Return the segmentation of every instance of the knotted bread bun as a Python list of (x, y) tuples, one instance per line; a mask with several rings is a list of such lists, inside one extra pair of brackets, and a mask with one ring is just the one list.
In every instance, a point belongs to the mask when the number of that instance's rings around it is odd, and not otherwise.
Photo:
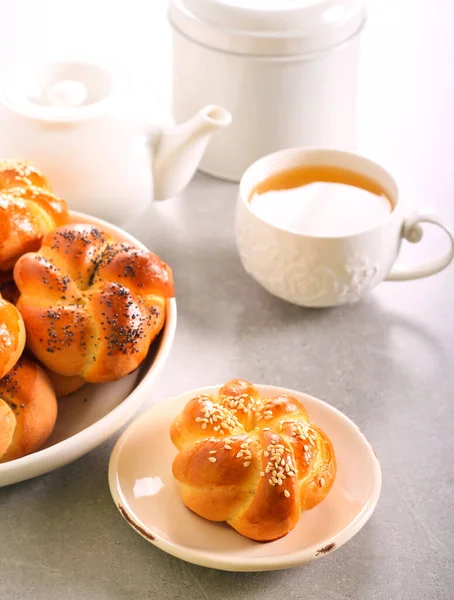
[(257, 541), (271, 541), (284, 536), (296, 526), (303, 511), (310, 510), (325, 498), (332, 486), (337, 471), (333, 447), (327, 436), (317, 427), (309, 422), (308, 414), (301, 402), (289, 396), (281, 396), (273, 399), (261, 398), (256, 388), (248, 382), (234, 379), (222, 387), (217, 397), (198, 396), (189, 401), (171, 426), (171, 438), (179, 451), (173, 463), (173, 474), (180, 483), (183, 500), (187, 507), (199, 515), (213, 521), (225, 521), (242, 535)]
[(17, 362), (23, 351), (25, 343), (25, 329), (22, 317), (16, 307), (12, 304), (4, 299), (0, 296), (0, 378), (7, 374)]
[(0, 271), (6, 271), (12, 269), (16, 261), (22, 254), (39, 249), (42, 237), (54, 228), (67, 223), (68, 215), (66, 202), (52, 193), (47, 182), (38, 169), (24, 161), (2, 160), (0, 164)]
[(78, 376), (89, 382), (104, 382), (117, 380), (136, 369), (145, 357), (152, 342), (161, 330), (165, 320), (166, 300), (174, 294), (171, 269), (152, 252), (141, 250), (128, 244), (115, 242), (107, 233), (91, 225), (79, 224), (61, 227), (46, 235), (39, 252), (26, 254), (19, 259), (14, 270), (14, 278), (21, 294), (17, 303), (27, 329), (27, 344), (38, 359), (50, 370), (64, 376)]
[(0, 379), (0, 463), (20, 458), (38, 450), (48, 438), (54, 427), (57, 414), (57, 402), (55, 393), (49, 380), (42, 369), (35, 362), (28, 358), (22, 357), (5, 377)]
[(70, 377), (57, 374), (50, 370), (45, 368), (45, 371), (51, 382), (56, 395), (57, 399), (63, 398), (67, 396), (72, 394), (84, 386), (86, 382), (82, 377), (78, 376), (70, 376)]

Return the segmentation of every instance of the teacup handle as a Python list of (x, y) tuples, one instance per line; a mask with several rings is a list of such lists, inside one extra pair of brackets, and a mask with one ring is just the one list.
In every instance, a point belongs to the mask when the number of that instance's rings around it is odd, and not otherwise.
[(429, 213), (417, 213), (407, 218), (404, 223), (402, 236), (408, 241), (412, 243), (416, 243), (420, 241), (423, 235), (423, 230), (419, 223), (430, 223), (439, 226), (445, 231), (449, 238), (450, 242), (450, 249), (442, 256), (438, 258), (424, 263), (420, 265), (410, 266), (405, 266), (395, 265), (385, 279), (389, 281), (399, 281), (423, 278), (438, 273), (448, 266), (454, 258), (454, 238), (452, 233), (437, 215)]

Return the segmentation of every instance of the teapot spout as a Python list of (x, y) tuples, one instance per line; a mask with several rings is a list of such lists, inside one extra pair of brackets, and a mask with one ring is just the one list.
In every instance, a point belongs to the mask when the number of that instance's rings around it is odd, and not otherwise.
[(154, 199), (162, 200), (176, 195), (184, 189), (190, 181), (196, 171), (211, 137), (215, 131), (230, 124), (232, 117), (228, 111), (218, 106), (211, 105), (202, 109), (187, 121), (172, 128), (162, 131), (151, 143), (153, 155)]

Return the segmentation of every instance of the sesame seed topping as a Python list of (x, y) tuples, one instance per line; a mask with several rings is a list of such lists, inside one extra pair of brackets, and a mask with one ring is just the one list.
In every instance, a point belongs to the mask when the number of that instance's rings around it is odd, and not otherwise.
[(263, 455), (270, 456), (265, 469), (265, 473), (271, 473), (269, 480), (270, 484), (275, 485), (282, 485), (285, 479), (288, 477), (294, 476), (295, 470), (291, 453), (287, 450), (283, 444), (276, 444), (270, 443)]
[(319, 481), (319, 486), (322, 487), (324, 486), (325, 482), (324, 478), (320, 478)]
[[(198, 415), (194, 420), (204, 430), (208, 429), (207, 433), (215, 436), (208, 439), (214, 442), (224, 442), (220, 445), (215, 445), (216, 450), (208, 449), (208, 460), (214, 465), (217, 461), (216, 456), (219, 449), (224, 462), (222, 451), (235, 451), (232, 456), (241, 461), (242, 467), (247, 468), (262, 463), (259, 475), (267, 479), (271, 487), (284, 486), (281, 490), (285, 498), (291, 498), (291, 493), (287, 488), (286, 479), (297, 477), (298, 472), (292, 448), (278, 433), (290, 425), (294, 443), (297, 437), (301, 439), (300, 451), (304, 448), (306, 462), (313, 461), (317, 447), (317, 432), (305, 421), (287, 421), (280, 423), (284, 401), (280, 399), (262, 401), (251, 397), (247, 394), (227, 395), (220, 395), (217, 400), (203, 394), (197, 398), (200, 402)], [(313, 481), (313, 485), (323, 487), (326, 483), (324, 477), (316, 477)], [(270, 436), (257, 438), (256, 429), (271, 432)], [(271, 427), (260, 427), (260, 419), (263, 425), (271, 425), (263, 421), (275, 419)], [(264, 438), (273, 441), (267, 444), (263, 442)], [(249, 439), (248, 431), (255, 430)], [(244, 412), (246, 416), (238, 418)], [(266, 459), (262, 462), (262, 454)]]
[(290, 497), (290, 492), (288, 490), (284, 490), (284, 495), (287, 499), (288, 498)]
[(238, 395), (221, 395), (219, 400), (221, 405), (224, 407), (228, 407), (233, 414), (235, 414), (239, 412), (248, 413), (249, 410), (255, 410), (255, 404), (256, 402), (254, 398), (245, 393)]
[(294, 435), (304, 442), (305, 442), (304, 450), (307, 452), (306, 447), (308, 441), (311, 445), (316, 443), (316, 438), (314, 433), (311, 429), (309, 424), (302, 421), (295, 421), (293, 424), (293, 429)]
[(199, 399), (203, 404), (200, 409), (204, 417), (196, 417), (194, 421), (202, 423), (202, 429), (207, 429), (208, 425), (212, 426), (214, 432), (218, 432), (223, 435), (236, 428), (239, 424), (235, 417), (225, 407), (213, 403), (209, 398), (201, 396)]

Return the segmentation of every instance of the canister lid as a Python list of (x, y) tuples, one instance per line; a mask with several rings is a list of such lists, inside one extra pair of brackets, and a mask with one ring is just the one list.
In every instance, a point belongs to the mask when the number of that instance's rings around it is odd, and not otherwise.
[(170, 17), (172, 24), (184, 34), (200, 43), (217, 49), (240, 54), (277, 55), (306, 54), (322, 51), (345, 41), (356, 34), (360, 30), (365, 17), (365, 0), (171, 0)]

